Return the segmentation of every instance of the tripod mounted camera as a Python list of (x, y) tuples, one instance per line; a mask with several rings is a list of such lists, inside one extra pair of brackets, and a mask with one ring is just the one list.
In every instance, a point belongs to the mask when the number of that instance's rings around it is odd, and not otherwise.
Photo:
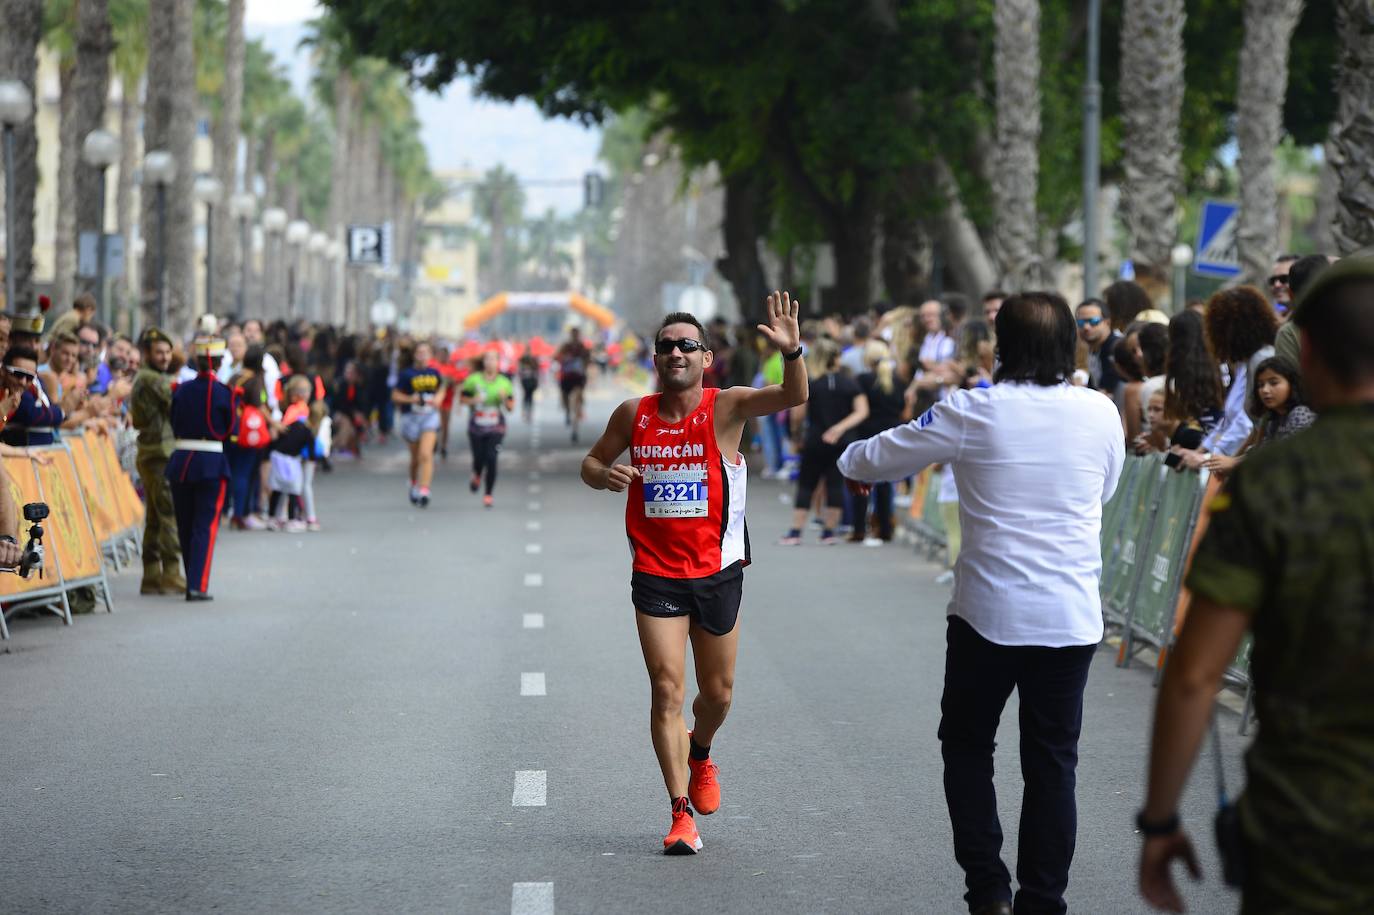
[(23, 517), (29, 524), (28, 539), (23, 549), (22, 556), (18, 565), (14, 567), (0, 567), (0, 572), (11, 572), (24, 579), (29, 579), (34, 569), (38, 570), (39, 578), (43, 578), (44, 554), (43, 540), (45, 533), (40, 523), (50, 516), (49, 506), (45, 503), (36, 502), (23, 505)]

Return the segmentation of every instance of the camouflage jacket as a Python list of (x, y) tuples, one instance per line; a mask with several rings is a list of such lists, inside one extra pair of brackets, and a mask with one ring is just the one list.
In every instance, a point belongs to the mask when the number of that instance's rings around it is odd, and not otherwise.
[(170, 409), (172, 392), (171, 377), (146, 366), (138, 370), (130, 397), (130, 415), (132, 423), (138, 432), (138, 458), (157, 457), (168, 460), (174, 449), (174, 439), (170, 422)]

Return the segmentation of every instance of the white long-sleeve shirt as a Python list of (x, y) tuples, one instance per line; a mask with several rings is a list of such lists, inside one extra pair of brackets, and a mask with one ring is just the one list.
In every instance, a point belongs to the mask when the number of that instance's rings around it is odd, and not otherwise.
[(1115, 491), (1126, 455), (1120, 421), (1111, 401), (1092, 390), (1065, 385), (1047, 387), (1022, 383), (1000, 383), (987, 388), (958, 391), (915, 421), (849, 446), (839, 460), (839, 470), (851, 479), (873, 482), (899, 480), (933, 463), (951, 463), (957, 481), (963, 545), (955, 567), (955, 585), (948, 612), (967, 621), (981, 636), (997, 644), (1060, 647), (1098, 643), (1103, 633), (1099, 587), (1101, 569), (1100, 530), (1102, 505)]

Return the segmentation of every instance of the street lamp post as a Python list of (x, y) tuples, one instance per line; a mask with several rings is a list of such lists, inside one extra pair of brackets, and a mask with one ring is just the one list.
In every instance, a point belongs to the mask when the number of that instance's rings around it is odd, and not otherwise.
[(119, 140), (110, 133), (102, 129), (95, 129), (85, 136), (82, 147), (82, 156), (85, 163), (98, 171), (98, 181), (96, 259), (96, 296), (102, 322), (108, 326), (112, 325), (106, 287), (106, 260), (105, 217), (106, 175), (108, 167), (118, 161), (121, 150)]
[(246, 293), (250, 271), (252, 254), (250, 228), (250, 221), (256, 212), (257, 202), (255, 195), (245, 192), (233, 196), (230, 200), (231, 213), (238, 220), (240, 236), (239, 240), (241, 261), (238, 287), (236, 295), (236, 312), (242, 319), (245, 315)]
[(198, 176), (193, 185), (193, 193), (196, 199), (206, 205), (206, 245), (205, 268), (205, 313), (213, 313), (213, 289), (214, 239), (213, 235), (214, 209), (223, 194), (223, 184), (217, 179), (208, 175)]
[(298, 316), (301, 312), (300, 283), (299, 271), (305, 244), (310, 236), (310, 226), (308, 222), (299, 219), (291, 222), (286, 228), (286, 241), (289, 248), (288, 284), (286, 300), (290, 316)]
[(344, 249), (342, 243), (336, 240), (331, 240), (327, 248), (326, 258), (325, 306), (323, 310), (327, 323), (345, 323), (338, 307), (340, 266), (343, 258)]
[(262, 226), (266, 236), (264, 250), (263, 306), (262, 315), (264, 319), (269, 319), (275, 315), (279, 307), (278, 275), (281, 267), (281, 239), (289, 218), (284, 209), (272, 207), (262, 213)]
[(5, 187), (5, 274), (6, 310), (13, 312), (16, 308), (16, 272), (15, 229), (16, 223), (15, 206), (17, 197), (14, 185), (14, 128), (31, 118), (33, 112), (32, 95), (22, 82), (15, 80), (0, 80), (0, 131), (3, 135), (3, 159)]
[(158, 326), (166, 331), (167, 315), (165, 280), (166, 238), (166, 189), (175, 179), (177, 168), (176, 161), (170, 152), (163, 150), (152, 150), (145, 155), (143, 169), (144, 183), (152, 182), (156, 189), (156, 203), (158, 230), (156, 262), (156, 305)]
[(1171, 248), (1170, 257), (1174, 270), (1173, 313), (1177, 314), (1183, 310), (1186, 297), (1186, 270), (1193, 260), (1194, 253), (1189, 245), (1181, 243)]
[(329, 244), (329, 238), (325, 233), (317, 231), (312, 234), (307, 245), (307, 249), (310, 255), (309, 262), (310, 293), (309, 312), (312, 320), (318, 320), (322, 315), (324, 275), (323, 256)]

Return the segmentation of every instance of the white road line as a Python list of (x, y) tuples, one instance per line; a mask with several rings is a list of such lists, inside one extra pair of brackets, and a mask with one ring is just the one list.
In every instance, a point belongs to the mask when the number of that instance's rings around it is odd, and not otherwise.
[(512, 884), (511, 911), (512, 915), (554, 915), (554, 884), (550, 882), (526, 882)]
[(532, 495), (538, 495), (542, 490), (542, 486), (539, 484), (531, 484), (528, 488), (528, 492)]
[(543, 770), (516, 770), (515, 775), (512, 805), (516, 807), (541, 807), (546, 806), (547, 789), (547, 773)]
[(530, 501), (527, 506), (529, 511), (536, 512), (540, 511), (542, 508), (542, 503), (538, 501)]
[(525, 613), (523, 616), (522, 627), (526, 629), (543, 629), (545, 621), (543, 613)]
[(520, 696), (546, 696), (546, 681), (544, 672), (521, 672)]
[(526, 522), (526, 530), (533, 532), (537, 532), (542, 530), (542, 523), (537, 520), (531, 520)]
[(524, 577), (524, 585), (528, 587), (543, 587), (543, 577), (541, 573), (526, 573)]
[(530, 472), (529, 478), (532, 482), (536, 482), (541, 479), (541, 475), (539, 471), (535, 470)]
[(526, 545), (525, 552), (530, 555), (537, 555), (542, 553), (542, 545), (538, 543), (531, 543)]

